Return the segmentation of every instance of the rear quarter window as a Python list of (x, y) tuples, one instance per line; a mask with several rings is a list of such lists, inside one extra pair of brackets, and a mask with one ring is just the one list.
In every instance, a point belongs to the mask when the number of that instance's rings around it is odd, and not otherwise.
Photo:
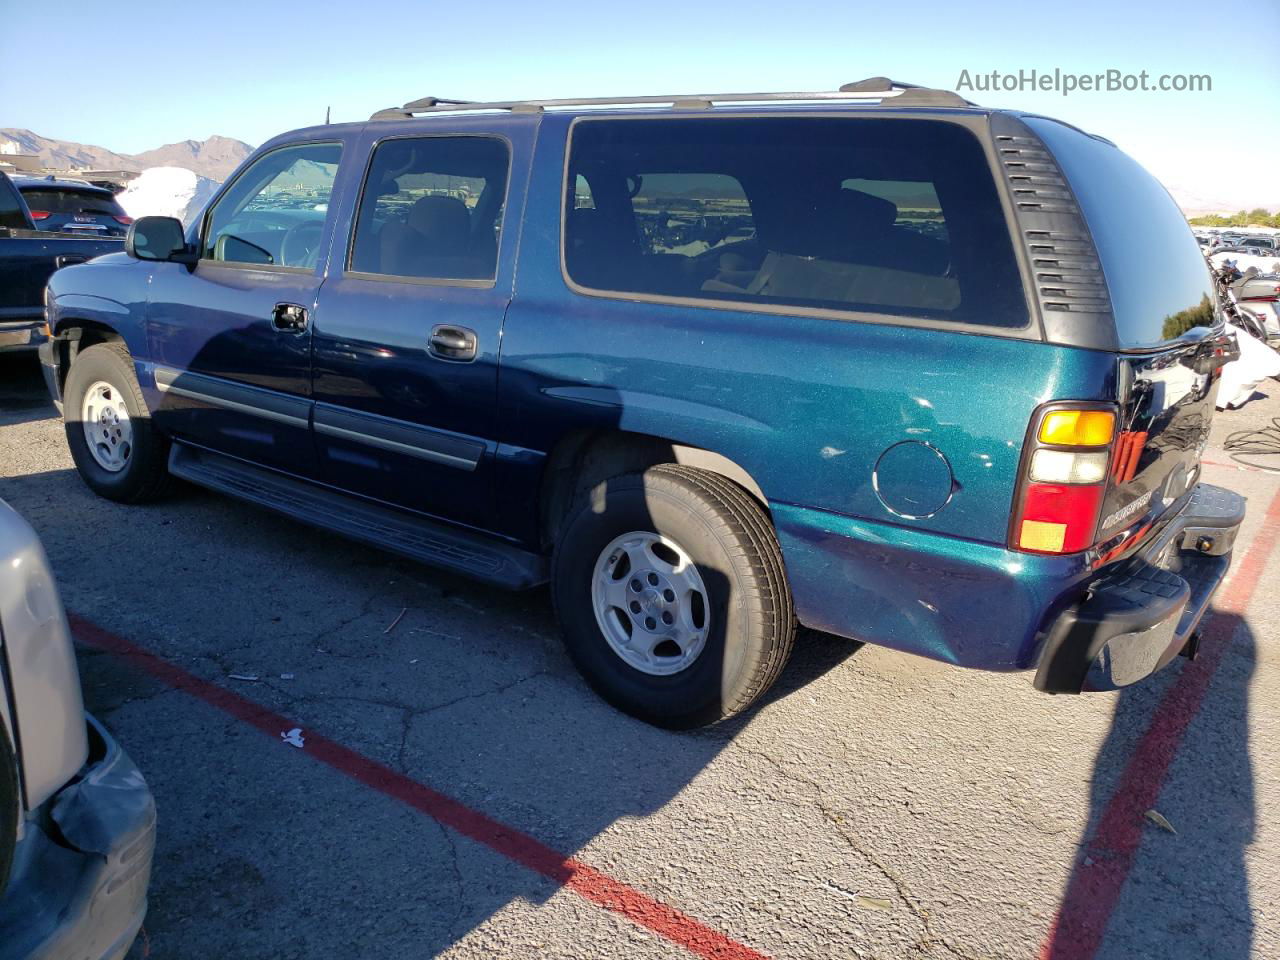
[(1119, 342), (1123, 348), (1138, 349), (1157, 346), (1216, 323), (1215, 296), (1206, 260), (1181, 210), (1161, 184), (1138, 163), (1116, 147), (1048, 118), (1027, 117), (1023, 120), (1036, 132), (1054, 155), (1076, 197), (1097, 249), (1113, 308)]
[(567, 277), (584, 293), (764, 307), (772, 311), (812, 308), (864, 315), (1017, 329), (1030, 322), (1007, 225), (986, 157), (976, 136), (959, 124), (930, 120), (774, 116), (754, 117), (582, 120), (572, 126), (562, 249)]

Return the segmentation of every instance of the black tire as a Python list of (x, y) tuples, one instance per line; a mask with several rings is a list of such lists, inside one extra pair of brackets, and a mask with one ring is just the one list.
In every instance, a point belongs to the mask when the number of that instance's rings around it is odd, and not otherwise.
[(17, 784), (16, 758), (11, 746), (7, 730), (0, 723), (0, 898), (2, 898), (7, 884), (15, 850), (18, 819), (20, 812)]
[[(69, 447), (81, 477), (93, 491), (104, 498), (127, 503), (137, 503), (156, 499), (166, 491), (169, 479), (167, 468), (169, 442), (154, 427), (135, 374), (131, 356), (123, 343), (109, 342), (89, 346), (78, 353), (67, 376), (64, 392), (64, 426)], [(129, 416), (132, 441), (127, 463), (121, 470), (114, 472), (101, 465), (90, 450), (80, 418), (85, 392), (98, 381), (108, 383), (123, 401)]]
[[(588, 682), (605, 700), (624, 712), (663, 728), (686, 729), (709, 724), (742, 712), (774, 683), (789, 657), (795, 638), (795, 619), (779, 546), (766, 513), (743, 489), (717, 475), (684, 466), (664, 465), (609, 480), (576, 506), (563, 529), (553, 560), (553, 597), (568, 653)], [(634, 531), (658, 533), (679, 544), (696, 566), (709, 594), (709, 632), (700, 656), (680, 672), (665, 676), (652, 675), (628, 664), (609, 644), (597, 621), (592, 598), (592, 581), (598, 557), (615, 538)]]

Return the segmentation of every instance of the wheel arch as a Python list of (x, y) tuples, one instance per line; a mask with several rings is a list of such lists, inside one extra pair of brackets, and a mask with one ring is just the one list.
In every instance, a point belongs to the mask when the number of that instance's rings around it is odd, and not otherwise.
[(117, 329), (103, 322), (81, 317), (72, 316), (60, 318), (51, 334), (55, 345), (54, 355), (57, 362), (57, 374), (59, 391), (64, 390), (66, 383), (66, 377), (72, 363), (80, 350), (99, 343), (116, 342), (127, 343), (126, 339)]
[(548, 457), (540, 493), (540, 529), (545, 545), (554, 544), (573, 504), (611, 477), (641, 471), (660, 464), (675, 463), (704, 470), (724, 477), (743, 489), (769, 514), (768, 500), (758, 482), (743, 466), (723, 454), (658, 436), (627, 431), (583, 429), (570, 432), (559, 441)]

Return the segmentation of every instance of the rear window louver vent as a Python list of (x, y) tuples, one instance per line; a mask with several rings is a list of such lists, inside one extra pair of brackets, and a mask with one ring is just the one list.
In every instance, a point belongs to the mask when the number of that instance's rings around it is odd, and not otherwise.
[(1105, 281), (1097, 254), (1074, 196), (1055, 160), (1038, 139), (1030, 136), (996, 135), (996, 148), (1016, 212), (1042, 311), (1073, 313), (1110, 314), (1111, 306)]
[(1023, 233), (1041, 299), (1049, 309), (1097, 312), (1108, 310), (1110, 305), (1104, 279), (1090, 240), (1085, 235), (1041, 230), (1028, 230)]

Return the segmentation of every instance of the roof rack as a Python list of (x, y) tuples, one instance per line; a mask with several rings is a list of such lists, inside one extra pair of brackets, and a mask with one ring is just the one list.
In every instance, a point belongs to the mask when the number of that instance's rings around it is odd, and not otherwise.
[(478, 112), (507, 111), (519, 113), (536, 113), (548, 109), (622, 106), (665, 105), (675, 109), (708, 109), (718, 103), (810, 102), (864, 100), (883, 101), (891, 99), (895, 106), (975, 106), (955, 93), (892, 80), (884, 77), (873, 77), (843, 85), (836, 91), (734, 93), (607, 97), (485, 102), (441, 98), (429, 96), (378, 111), (371, 116), (371, 120), (408, 119), (418, 115), (440, 112)]

